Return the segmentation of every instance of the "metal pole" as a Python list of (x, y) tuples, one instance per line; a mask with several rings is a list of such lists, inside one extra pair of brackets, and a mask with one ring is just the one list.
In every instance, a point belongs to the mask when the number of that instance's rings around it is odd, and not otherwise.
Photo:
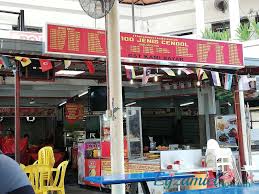
[[(112, 113), (110, 120), (110, 128), (111, 132), (110, 136), (111, 148), (111, 168), (112, 174), (124, 174), (124, 148), (123, 125), (123, 115), (122, 92), (121, 55), (120, 46), (120, 37), (119, 22), (118, 1), (115, 1), (114, 5), (111, 11), (108, 15), (108, 27), (107, 31), (108, 45), (108, 62), (109, 84), (109, 91), (110, 109)], [(119, 185), (112, 185), (112, 194), (125, 194), (125, 187), (124, 183)]]
[(244, 146), (243, 146), (244, 144), (243, 140), (242, 136), (243, 138), (243, 133), (241, 120), (240, 103), (238, 87), (237, 85), (237, 89), (234, 93), (235, 112), (237, 117), (237, 123), (238, 135), (239, 153), (241, 166), (242, 168), (245, 164), (244, 150)]
[(1, 13), (14, 14), (20, 14), (20, 12), (16, 12), (10, 11), (0, 10)]
[[(240, 160), (241, 164), (241, 168), (245, 166), (243, 165), (249, 164), (248, 150), (247, 139), (246, 118), (245, 111), (244, 96), (242, 83), (241, 81), (237, 79), (238, 83), (237, 86), (237, 90), (235, 93), (235, 103), (238, 102), (238, 107), (236, 107), (236, 111), (238, 124), (238, 128), (239, 148)], [(238, 39), (237, 34), (237, 30), (240, 24), (239, 0), (229, 0), (229, 10), (230, 26), (230, 30), (231, 40), (236, 40)], [(244, 176), (243, 179), (245, 180)]]
[(19, 18), (18, 19), (19, 31), (25, 31), (25, 27), (24, 16), (24, 10), (20, 10)]
[(240, 134), (239, 138), (241, 138), (243, 142), (243, 149), (244, 155), (243, 155), (245, 162), (245, 164), (249, 164), (248, 148), (247, 133), (247, 127), (245, 109), (244, 96), (244, 92), (242, 90), (243, 88), (242, 83), (239, 79), (238, 87), (239, 85), (239, 98), (240, 110), (240, 114), (242, 129), (242, 134)]
[(20, 84), (19, 67), (17, 63), (15, 73), (15, 159), (19, 164), (20, 162)]
[(135, 13), (134, 4), (134, 0), (132, 0), (132, 29), (134, 33), (135, 31)]

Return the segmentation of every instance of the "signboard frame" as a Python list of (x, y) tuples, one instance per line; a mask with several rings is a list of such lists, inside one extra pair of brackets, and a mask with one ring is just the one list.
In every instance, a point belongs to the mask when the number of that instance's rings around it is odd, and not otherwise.
[[(241, 50), (242, 58), (240, 59), (241, 65), (223, 64), (203, 63), (197, 62), (177, 61), (163, 60), (151, 59), (131, 58), (125, 57), (121, 57), (121, 61), (124, 62), (131, 63), (152, 64), (167, 66), (176, 66), (183, 67), (181, 66), (194, 67), (208, 67), (212, 68), (231, 69), (240, 69), (245, 67), (244, 60), (243, 44), (239, 42), (227, 41), (212, 40), (202, 39), (195, 39), (187, 37), (181, 37), (156, 35), (151, 33), (146, 34), (134, 33), (129, 33), (134, 35), (153, 36), (162, 37), (174, 39), (180, 39), (198, 41), (204, 41), (208, 42), (217, 43), (238, 44), (242, 46)], [(46, 23), (44, 28), (43, 31), (43, 39), (45, 44), (43, 44), (43, 48), (44, 54), (51, 55), (49, 56), (56, 55), (61, 55), (72, 59), (74, 55), (78, 59), (82, 58), (83, 59), (87, 58), (88, 59), (92, 59), (105, 60), (107, 56), (98, 55), (78, 54), (74, 53), (56, 52), (48, 51), (48, 25), (52, 25), (66, 27), (77, 28), (81, 29), (90, 30), (105, 31), (102, 29), (97, 29), (81, 27), (70, 25), (58, 24), (50, 23)], [(127, 32), (120, 32), (122, 33), (126, 33), (130, 34)]]

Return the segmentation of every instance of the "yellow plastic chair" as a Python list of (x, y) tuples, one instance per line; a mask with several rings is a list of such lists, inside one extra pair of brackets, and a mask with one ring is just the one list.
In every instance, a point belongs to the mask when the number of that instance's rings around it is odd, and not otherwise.
[(43, 192), (43, 188), (50, 185), (50, 179), (52, 171), (51, 170), (52, 168), (48, 165), (31, 165), (25, 167), (24, 172), (29, 175), (29, 181), (30, 181), (35, 193), (38, 194), (42, 194)]
[(53, 168), (52, 171), (55, 172), (56, 172), (54, 181), (52, 185), (50, 186), (44, 186), (43, 189), (40, 190), (43, 191), (43, 194), (48, 194), (49, 191), (56, 191), (57, 193), (58, 194), (65, 194), (64, 180), (65, 178), (66, 170), (68, 163), (68, 161), (63, 161), (57, 168)]
[(49, 166), (53, 167), (55, 163), (55, 159), (54, 155), (53, 148), (49, 146), (48, 146), (41, 148), (38, 153), (38, 160), (37, 164), (42, 165), (51, 165)]
[[(48, 146), (41, 148), (38, 153), (38, 160), (34, 162), (34, 165), (48, 165), (52, 168), (53, 168), (55, 163), (55, 159), (54, 155), (53, 148), (49, 146)], [(49, 183), (53, 184), (53, 179), (52, 174), (49, 178), (49, 174), (42, 174), (42, 178), (47, 182), (51, 182)]]
[(20, 167), (24, 172), (25, 167), (26, 167), (24, 164), (20, 163)]
[(31, 166), (28, 166), (24, 168), (24, 172), (28, 175), (28, 178), (32, 186), (35, 193), (37, 193), (36, 179), (35, 176), (34, 172), (32, 168), (29, 167)]

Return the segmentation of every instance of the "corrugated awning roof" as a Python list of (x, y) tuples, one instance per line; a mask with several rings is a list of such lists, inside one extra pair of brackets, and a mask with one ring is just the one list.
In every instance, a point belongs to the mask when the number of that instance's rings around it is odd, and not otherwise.
[(248, 67), (259, 67), (259, 58), (245, 58), (245, 66)]

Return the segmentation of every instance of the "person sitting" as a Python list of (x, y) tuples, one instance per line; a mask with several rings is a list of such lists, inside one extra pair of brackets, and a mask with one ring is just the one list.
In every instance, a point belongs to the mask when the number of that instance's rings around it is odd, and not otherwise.
[(35, 193), (26, 175), (22, 170), (16, 161), (5, 155), (0, 151), (0, 193), (3, 194), (35, 194)]

